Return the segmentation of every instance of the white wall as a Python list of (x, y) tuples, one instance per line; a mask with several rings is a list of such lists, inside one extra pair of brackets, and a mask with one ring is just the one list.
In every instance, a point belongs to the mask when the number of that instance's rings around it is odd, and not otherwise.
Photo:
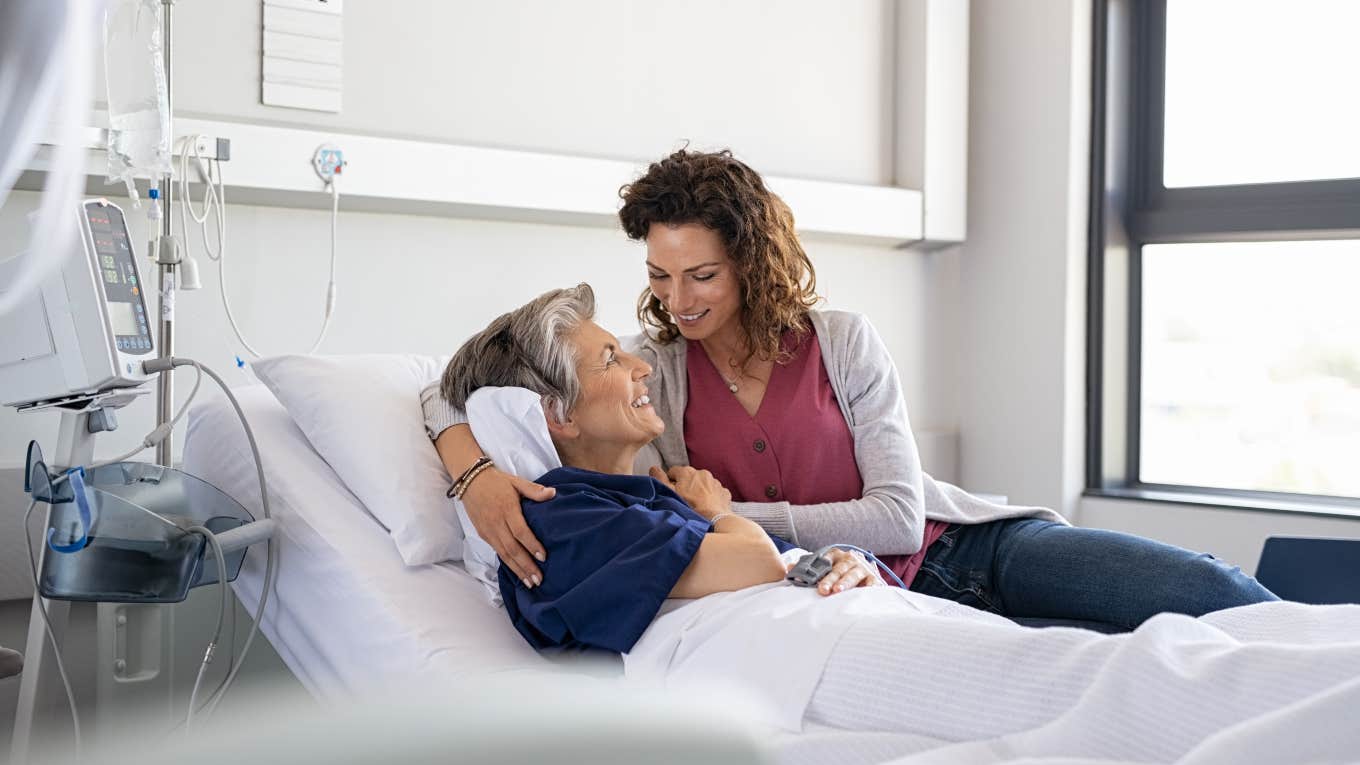
[(1090, 4), (1076, 0), (1015, 3), (1004, 0), (973, 0), (971, 27), (968, 209), (969, 235), (963, 247), (931, 256), (941, 261), (939, 290), (953, 291), (958, 352), (957, 377), (961, 480), (966, 487), (1007, 494), (1012, 502), (1048, 506), (1070, 515), (1080, 491), (1082, 298), (1084, 289), (1085, 161)]
[(176, 3), (176, 110), (187, 115), (222, 116), (472, 144), (633, 159), (657, 157), (682, 139), (732, 148), (765, 173), (869, 183), (890, 181), (890, 53), (885, 0), (741, 0), (589, 0), (563, 3), (556, 0), (400, 0), (346, 3), (344, 19), (344, 112), (334, 116), (259, 105), (260, 1)]

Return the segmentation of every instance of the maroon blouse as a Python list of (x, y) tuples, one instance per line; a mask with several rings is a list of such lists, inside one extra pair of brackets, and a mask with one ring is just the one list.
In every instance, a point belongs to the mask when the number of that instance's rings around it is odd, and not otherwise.
[[(698, 341), (687, 341), (688, 399), (684, 415), (684, 436), (692, 467), (709, 470), (732, 493), (734, 501), (772, 502), (785, 500), (796, 506), (861, 499), (864, 487), (855, 458), (853, 437), (839, 406), (823, 361), (817, 336), (811, 331), (800, 334), (785, 332), (782, 348), (792, 355), (788, 362), (774, 365), (763, 399), (754, 417), (747, 413)], [(948, 524), (928, 520), (923, 548), (914, 555), (883, 556), (883, 561), (908, 585), (921, 565), (927, 547), (941, 535)]]

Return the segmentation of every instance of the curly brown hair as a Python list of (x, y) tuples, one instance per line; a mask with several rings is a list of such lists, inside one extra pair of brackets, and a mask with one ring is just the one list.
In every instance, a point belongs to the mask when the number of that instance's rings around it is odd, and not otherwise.
[[(766, 187), (760, 175), (733, 156), (730, 150), (707, 153), (681, 149), (650, 165), (643, 176), (619, 190), (623, 203), (618, 216), (629, 239), (644, 241), (652, 224), (680, 225), (695, 222), (716, 232), (735, 266), (743, 309), (742, 324), (749, 358), (784, 361), (780, 342), (785, 331), (806, 332), (809, 328), (807, 313), (817, 302), (815, 270), (795, 232), (793, 216), (789, 207)], [(665, 344), (680, 336), (679, 329), (650, 289), (643, 289), (637, 308), (639, 322)]]

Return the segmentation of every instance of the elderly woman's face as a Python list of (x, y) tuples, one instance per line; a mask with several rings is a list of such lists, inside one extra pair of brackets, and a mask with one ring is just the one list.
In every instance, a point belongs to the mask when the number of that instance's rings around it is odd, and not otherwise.
[(742, 311), (739, 276), (717, 232), (700, 224), (671, 225), (652, 223), (647, 234), (647, 265), (650, 288), (672, 317), (684, 337), (693, 340), (706, 339), (725, 327), (739, 324)]
[(593, 445), (643, 446), (664, 432), (665, 425), (650, 403), (644, 402), (647, 391), (645, 380), (652, 370), (642, 359), (623, 351), (615, 337), (592, 321), (585, 321), (571, 337), (575, 348), (580, 394), (569, 418), (579, 429), (582, 442)]

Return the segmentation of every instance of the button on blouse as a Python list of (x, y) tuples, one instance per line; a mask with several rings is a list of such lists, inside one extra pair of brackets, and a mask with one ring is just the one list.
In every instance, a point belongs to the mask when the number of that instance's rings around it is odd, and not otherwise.
[(732, 492), (734, 501), (787, 501), (793, 504), (815, 504), (861, 497), (862, 483), (854, 456), (854, 441), (834, 394), (814, 331), (800, 334), (786, 332), (783, 341), (788, 361), (774, 364), (763, 399), (754, 417), (746, 412), (699, 343), (690, 341), (687, 350), (688, 399), (684, 418), (686, 444), (692, 466), (708, 470)]

